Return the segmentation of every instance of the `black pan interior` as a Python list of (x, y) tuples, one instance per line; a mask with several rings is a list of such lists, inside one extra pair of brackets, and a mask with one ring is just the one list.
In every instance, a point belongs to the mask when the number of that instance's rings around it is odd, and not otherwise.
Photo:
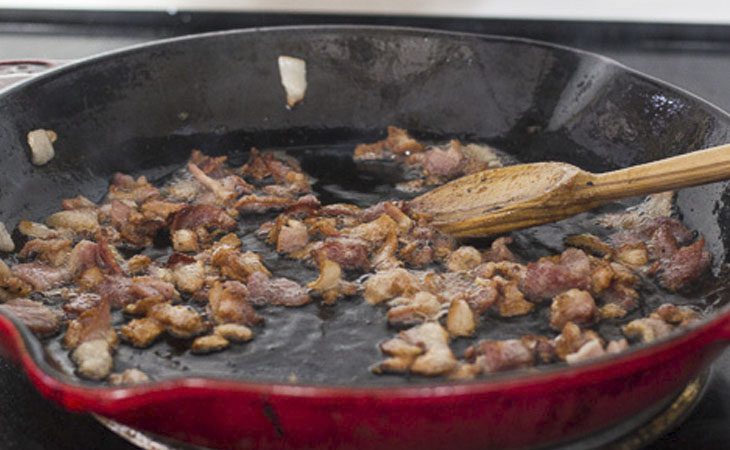
[[(430, 140), (456, 139), (493, 144), (521, 161), (560, 160), (599, 172), (729, 141), (730, 119), (725, 113), (691, 95), (631, 71), (607, 59), (578, 51), (522, 40), (391, 28), (327, 27), (219, 33), (146, 46), (80, 63), (0, 94), (0, 220), (12, 227), (22, 218), (39, 219), (58, 209), (61, 198), (82, 194), (99, 201), (113, 172), (122, 171), (161, 180), (185, 161), (193, 147), (211, 154), (228, 154), (236, 165), (244, 162), (249, 147), (283, 148), (302, 158), (304, 166), (319, 178), (318, 190), (333, 201), (341, 194), (340, 185), (359, 191), (357, 200), (366, 204), (384, 193), (383, 184), (357, 172), (344, 155), (356, 143), (380, 138), (387, 125), (396, 124)], [(381, 357), (375, 343), (393, 334), (384, 324), (383, 311), (353, 299), (329, 308), (315, 305), (296, 310), (266, 310), (267, 325), (251, 344), (200, 358), (181, 351), (179, 342), (167, 341), (141, 352), (122, 345), (116, 358), (118, 369), (138, 365), (155, 377), (200, 375), (282, 382), (294, 373), (300, 382), (338, 384), (401, 384), (404, 378), (371, 376), (366, 368)], [(719, 183), (680, 192), (677, 202), (686, 224), (706, 236), (718, 272), (729, 256), (727, 184)], [(306, 59), (309, 84), (305, 101), (291, 111), (286, 108), (275, 60), (281, 53)], [(519, 233), (517, 245), (539, 253), (562, 248), (558, 236), (581, 227), (575, 220)], [(57, 131), (56, 158), (45, 167), (30, 166), (25, 141), (27, 131), (40, 127)], [(722, 284), (708, 283), (691, 296), (676, 301), (718, 305), (724, 303)], [(65, 353), (52, 341), (48, 358), (69, 369)], [(511, 329), (517, 335), (536, 318), (528, 318)], [(506, 336), (500, 328), (485, 327), (489, 336)], [(280, 261), (282, 274), (295, 272)], [(254, 249), (261, 243), (246, 240)], [(577, 222), (590, 223), (584, 215)]]

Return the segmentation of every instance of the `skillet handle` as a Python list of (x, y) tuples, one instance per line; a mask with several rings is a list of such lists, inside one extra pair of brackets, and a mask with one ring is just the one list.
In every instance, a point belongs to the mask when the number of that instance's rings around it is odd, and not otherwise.
[(63, 65), (69, 62), (68, 60), (54, 60), (32, 59), (20, 59), (16, 60), (0, 60), (0, 91), (14, 84), (25, 80), (55, 67)]

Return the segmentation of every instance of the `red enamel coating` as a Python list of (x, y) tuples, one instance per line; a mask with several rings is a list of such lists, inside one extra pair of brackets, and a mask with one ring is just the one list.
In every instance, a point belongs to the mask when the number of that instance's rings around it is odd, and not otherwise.
[(726, 311), (711, 321), (676, 338), (614, 358), (583, 366), (530, 374), (520, 374), (479, 382), (426, 387), (386, 388), (346, 388), (261, 384), (208, 379), (186, 379), (159, 382), (133, 388), (92, 388), (63, 383), (36, 365), (26, 348), (22, 337), (11, 321), (0, 315), (0, 342), (8, 354), (21, 364), (40, 392), (71, 410), (94, 412), (134, 427), (209, 447), (277, 449), (288, 448), (346, 448), (413, 449), (448, 448), (471, 449), (511, 448), (547, 444), (584, 435), (621, 421), (679, 390), (718, 355), (730, 336), (730, 312)]

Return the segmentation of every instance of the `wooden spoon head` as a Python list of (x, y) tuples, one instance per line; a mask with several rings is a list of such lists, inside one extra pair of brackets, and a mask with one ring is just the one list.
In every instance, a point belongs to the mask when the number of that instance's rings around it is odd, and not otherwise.
[(586, 210), (593, 206), (584, 203), (577, 205), (571, 204), (572, 187), (590, 178), (589, 174), (567, 163), (547, 162), (512, 166), (487, 170), (469, 175), (450, 182), (416, 198), (410, 202), (410, 208), (416, 215), (427, 219), (440, 230), (458, 237), (473, 237), (494, 235), (535, 225), (556, 221)]

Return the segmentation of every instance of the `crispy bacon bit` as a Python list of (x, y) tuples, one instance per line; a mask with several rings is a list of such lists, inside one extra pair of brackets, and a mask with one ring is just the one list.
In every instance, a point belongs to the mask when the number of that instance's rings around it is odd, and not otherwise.
[(266, 212), (273, 211), (282, 210), (294, 204), (296, 202), (292, 198), (275, 196), (261, 196), (254, 194), (242, 196), (235, 204), (234, 206), (239, 212), (257, 213), (261, 214)]
[(80, 316), (69, 323), (64, 339), (64, 345), (72, 350), (71, 359), (76, 363), (78, 373), (83, 377), (95, 380), (101, 380), (108, 376), (113, 367), (112, 352), (117, 343), (117, 336), (111, 325), (111, 317), (109, 304), (102, 300), (97, 306), (84, 312)]
[(86, 234), (92, 234), (99, 230), (99, 223), (96, 209), (79, 209), (77, 210), (65, 210), (53, 214), (46, 219), (46, 224), (55, 229), (67, 229), (77, 233)]
[(172, 299), (179, 296), (173, 284), (151, 277), (139, 277), (131, 279), (121, 276), (107, 276), (102, 283), (96, 286), (96, 291), (100, 296), (111, 304), (115, 308), (119, 308), (136, 301), (148, 297), (157, 296), (161, 296), (166, 299)]
[(207, 326), (202, 317), (192, 309), (183, 305), (178, 305), (174, 306), (168, 303), (161, 303), (151, 308), (150, 313), (150, 317), (156, 320), (164, 327), (166, 332), (175, 337), (182, 338), (190, 338), (198, 335), (206, 331)]
[(215, 230), (230, 231), (236, 228), (236, 221), (232, 218), (222, 209), (213, 205), (202, 204), (200, 205), (192, 205), (186, 206), (174, 215), (170, 228), (173, 231), (185, 229), (190, 230), (194, 230), (200, 227), (204, 227), (209, 230)]
[(279, 231), (276, 242), (276, 251), (280, 253), (292, 253), (303, 248), (307, 245), (309, 238), (307, 228), (303, 222), (289, 219), (285, 225), (283, 225)]
[(249, 291), (244, 285), (236, 281), (229, 281), (224, 283), (216, 282), (209, 292), (209, 305), (212, 317), (215, 322), (219, 324), (228, 323), (236, 323), (250, 326), (263, 322), (263, 319), (255, 311), (251, 305), (249, 298)]
[(589, 292), (577, 289), (572, 289), (558, 295), (554, 298), (551, 306), (550, 325), (557, 330), (561, 330), (569, 321), (579, 325), (584, 325), (592, 323), (598, 315), (598, 309), (592, 297)]
[(38, 239), (51, 239), (71, 237), (64, 235), (61, 231), (52, 229), (42, 224), (24, 220), (19, 222), (17, 227), (20, 232), (21, 233), (29, 238)]
[(0, 312), (9, 313), (29, 328), (32, 332), (40, 337), (47, 337), (57, 333), (61, 325), (59, 315), (46, 306), (39, 302), (24, 298), (14, 298), (0, 305)]
[(101, 297), (95, 294), (89, 293), (84, 293), (82, 294), (73, 296), (63, 305), (63, 309), (67, 317), (72, 318), (76, 318), (84, 312), (97, 306), (101, 301)]
[(85, 341), (72, 351), (71, 358), (77, 366), (77, 370), (80, 376), (94, 380), (101, 380), (107, 377), (113, 368), (112, 350), (106, 340), (102, 339), (95, 339), (97, 340)]
[(573, 364), (605, 355), (606, 353), (601, 342), (595, 338), (584, 343), (577, 352), (566, 355), (565, 360), (568, 364)]
[(448, 332), (437, 323), (429, 322), (402, 332), (395, 338), (381, 344), (381, 350), (390, 357), (372, 368), (374, 373), (392, 372), (399, 373), (410, 372), (421, 375), (434, 376), (445, 374), (457, 367), (457, 361), (448, 345)]
[(688, 307), (674, 305), (672, 304), (663, 304), (656, 309), (650, 316), (650, 318), (655, 318), (660, 319), (672, 325), (687, 326), (701, 319), (701, 315), (696, 311)]
[(599, 315), (601, 319), (618, 319), (622, 318), (626, 316), (628, 312), (624, 308), (619, 305), (615, 303), (608, 303), (599, 308)]
[(617, 251), (616, 256), (619, 262), (626, 264), (630, 266), (637, 267), (647, 264), (649, 260), (647, 247), (642, 241), (637, 243), (629, 243), (621, 245)]
[(203, 288), (205, 281), (205, 268), (201, 262), (197, 262), (190, 264), (185, 264), (177, 265), (173, 270), (173, 275), (174, 283), (179, 291), (192, 294)]
[(196, 233), (190, 230), (185, 229), (173, 231), (171, 237), (174, 249), (178, 252), (199, 252), (200, 247)]
[(627, 340), (622, 338), (623, 339), (616, 340), (609, 342), (606, 348), (606, 353), (612, 354), (619, 353), (627, 349), (628, 349), (629, 345)]
[(638, 319), (631, 322), (623, 327), (623, 333), (629, 338), (638, 338), (643, 342), (652, 342), (671, 333), (672, 327), (663, 320), (655, 318), (644, 318), (642, 319)]
[(667, 260), (662, 262), (661, 271), (659, 277), (659, 283), (665, 288), (673, 292), (681, 290), (700, 278), (709, 269), (711, 262), (711, 255), (705, 248), (705, 243), (704, 238), (700, 238), (694, 243), (679, 249)]
[(470, 270), (482, 263), (482, 255), (476, 248), (469, 246), (462, 246), (450, 254), (447, 260), (447, 268), (451, 271), (463, 271)]
[(535, 305), (525, 299), (523, 293), (519, 290), (516, 282), (498, 282), (500, 289), (502, 295), (497, 299), (498, 312), (501, 317), (514, 317), (524, 315), (529, 313), (534, 309)]
[(395, 326), (406, 326), (418, 324), (428, 320), (435, 319), (442, 310), (442, 306), (437, 297), (430, 293), (425, 291), (416, 293), (413, 297), (399, 297), (393, 300), (389, 304), (390, 308), (387, 313), (388, 323)]
[(246, 342), (253, 339), (253, 333), (250, 328), (240, 324), (227, 323), (225, 324), (215, 326), (214, 330), (214, 334), (222, 337), (231, 342)]
[(591, 340), (596, 340), (602, 343), (600, 336), (592, 330), (587, 330), (583, 331), (579, 326), (569, 321), (563, 328), (560, 335), (554, 340), (555, 353), (558, 358), (562, 360), (566, 360), (567, 356), (578, 351), (585, 343)]
[(400, 296), (405, 296), (413, 294), (420, 290), (418, 278), (414, 275), (406, 270), (401, 268), (397, 268), (386, 272), (377, 272), (365, 281), (364, 286), (364, 297), (366, 301), (372, 304), (377, 304), (394, 298)]
[(587, 290), (590, 286), (590, 262), (586, 254), (581, 250), (570, 248), (562, 253), (557, 261), (550, 257), (542, 258), (537, 261), (528, 264), (526, 273), (521, 284), (521, 289), (528, 298), (534, 301), (541, 301), (549, 299), (560, 293), (573, 288)]
[(369, 252), (369, 246), (367, 242), (361, 239), (355, 238), (343, 237), (341, 238), (327, 238), (315, 252), (319, 255), (318, 258), (325, 258), (337, 262), (343, 269), (350, 270), (359, 270), (366, 271), (370, 269)]
[(146, 348), (153, 344), (156, 339), (164, 332), (164, 327), (156, 319), (146, 317), (139, 319), (135, 319), (123, 325), (120, 329), (121, 337), (132, 345), (137, 348)]
[(342, 279), (342, 271), (339, 265), (335, 262), (325, 258), (320, 261), (319, 267), (320, 273), (318, 278), (314, 281), (309, 283), (307, 287), (321, 296), (325, 304), (331, 304), (341, 297), (354, 295), (357, 291), (357, 287), (354, 283), (348, 282)]
[(223, 350), (229, 346), (230, 342), (222, 336), (215, 334), (202, 336), (195, 339), (191, 346), (191, 352), (194, 354), (206, 354)]
[(451, 304), (449, 308), (446, 325), (451, 336), (457, 337), (470, 336), (474, 333), (476, 326), (474, 315), (467, 302), (461, 299), (455, 299)]
[(128, 175), (116, 173), (112, 180), (107, 198), (110, 200), (130, 200), (137, 204), (141, 204), (148, 200), (159, 196), (159, 191), (149, 183), (146, 177), (142, 176), (136, 179)]
[(508, 247), (514, 240), (510, 237), (500, 237), (493, 241), (489, 250), (485, 251), (483, 255), (483, 260), (487, 262), (518, 262), (517, 258)]
[(461, 143), (453, 139), (445, 149), (437, 148), (433, 148), (425, 152), (423, 160), (423, 167), (425, 175), (437, 177), (448, 180), (460, 176), (463, 172), (465, 163), (465, 159), (461, 149)]
[(4, 223), (0, 221), (0, 252), (13, 252), (15, 249), (15, 245), (13, 240)]
[(491, 373), (529, 367), (535, 364), (535, 352), (526, 345), (522, 340), (517, 339), (499, 340), (482, 340), (474, 346), (467, 349), (466, 354), (467, 359), (475, 362), (486, 373)]
[(194, 163), (190, 162), (187, 167), (189, 171), (198, 182), (214, 193), (217, 198), (223, 203), (233, 200), (237, 194), (232, 190), (226, 189), (221, 182), (210, 177)]
[(136, 385), (145, 383), (150, 381), (149, 377), (145, 373), (140, 370), (135, 368), (130, 368), (132, 369), (127, 369), (120, 373), (114, 373), (109, 376), (108, 380), (111, 385), (119, 386), (124, 385)]
[(39, 260), (47, 263), (54, 267), (62, 266), (68, 257), (71, 250), (72, 241), (65, 239), (50, 239), (48, 240), (34, 239), (27, 242), (18, 255), (22, 258), (30, 258), (35, 257)]
[(71, 281), (71, 273), (65, 267), (55, 268), (45, 264), (33, 262), (35, 263), (18, 264), (12, 267), (12, 272), (15, 277), (28, 284), (36, 291), (41, 292), (49, 290), (63, 285)]
[(423, 145), (411, 137), (406, 130), (392, 126), (390, 126), (386, 129), (388, 134), (385, 143), (386, 148), (395, 154), (399, 155), (402, 154), (408, 154), (421, 152), (424, 148)]
[(286, 278), (271, 278), (260, 272), (254, 272), (249, 276), (247, 286), (251, 303), (258, 306), (269, 305), (295, 307), (304, 305), (312, 301), (306, 289), (295, 282)]
[(127, 270), (131, 275), (140, 274), (146, 272), (148, 268), (152, 265), (152, 260), (148, 256), (144, 255), (138, 254), (129, 259), (127, 263)]
[(267, 277), (271, 275), (269, 271), (263, 264), (260, 255), (252, 252), (241, 253), (237, 250), (227, 247), (221, 247), (214, 251), (212, 259), (213, 266), (219, 268), (222, 275), (235, 280), (246, 282), (251, 275), (255, 273), (261, 273)]

